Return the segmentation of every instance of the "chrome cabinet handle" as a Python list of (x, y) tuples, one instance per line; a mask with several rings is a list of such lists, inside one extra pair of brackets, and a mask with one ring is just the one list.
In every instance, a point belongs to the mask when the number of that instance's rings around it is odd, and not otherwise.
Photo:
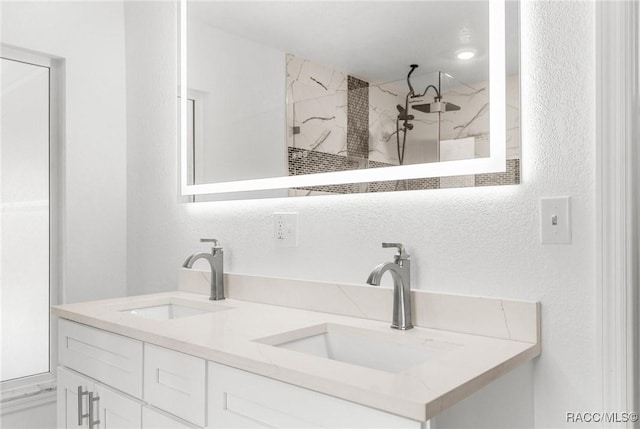
[(92, 393), (89, 393), (89, 429), (93, 429), (94, 425), (98, 425), (100, 422), (99, 418), (96, 420), (94, 420), (94, 401), (96, 404), (96, 408), (98, 408), (98, 418), (99, 416), (99, 403), (100, 397), (98, 396), (94, 396), (94, 392), (90, 392)]
[(78, 426), (81, 426), (83, 422), (84, 418), (90, 417), (88, 413), (83, 413), (83, 398), (85, 395), (89, 395), (89, 394), (88, 390), (83, 392), (82, 386), (78, 386), (77, 390), (78, 406)]

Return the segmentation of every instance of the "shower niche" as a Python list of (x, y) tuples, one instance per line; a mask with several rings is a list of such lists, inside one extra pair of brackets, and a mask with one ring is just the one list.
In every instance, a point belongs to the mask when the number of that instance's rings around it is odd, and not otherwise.
[[(519, 13), (517, 1), (454, 1), (408, 2), (415, 13), (407, 15), (393, 2), (201, 2), (182, 0), (181, 10), (182, 67), (181, 78), (181, 126), (181, 195), (196, 195), (195, 200), (220, 199), (206, 194), (225, 194), (258, 190), (258, 197), (380, 192), (507, 184), (520, 182)], [(503, 47), (492, 29), (491, 25), (500, 27)], [(502, 15), (495, 16), (496, 3), (502, 3)]]

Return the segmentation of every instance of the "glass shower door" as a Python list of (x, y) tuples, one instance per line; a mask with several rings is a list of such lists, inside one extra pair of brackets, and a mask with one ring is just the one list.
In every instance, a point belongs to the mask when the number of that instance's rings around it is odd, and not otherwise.
[(1, 314), (0, 359), (0, 373), (2, 381), (50, 372), (49, 350), (50, 260), (50, 165), (49, 161), (50, 115), (50, 69), (43, 66), (2, 58), (0, 79), (1, 87), (0, 109), (1, 113), (0, 168), (0, 310)]

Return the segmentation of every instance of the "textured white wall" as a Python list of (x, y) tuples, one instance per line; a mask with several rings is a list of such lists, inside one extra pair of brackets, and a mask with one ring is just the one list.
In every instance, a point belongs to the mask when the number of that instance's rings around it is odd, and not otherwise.
[[(175, 104), (175, 11), (170, 4), (126, 4), (127, 36), (129, 140), (128, 153), (128, 285), (130, 295), (175, 289), (177, 271), (186, 256), (207, 247), (197, 242), (199, 237), (216, 237), (224, 244), (227, 270), (231, 272), (310, 279), (363, 283), (372, 266), (391, 258), (391, 251), (379, 248), (382, 241), (402, 241), (414, 260), (413, 287), (436, 291), (538, 300), (542, 302), (543, 354), (533, 365), (536, 428), (563, 427), (566, 412), (597, 410), (601, 399), (598, 361), (596, 352), (595, 251), (595, 6), (589, 2), (539, 2), (523, 2), (522, 39), (523, 168), (521, 185), (470, 189), (449, 189), (388, 194), (339, 196), (185, 204), (177, 203)], [(541, 196), (572, 195), (573, 244), (564, 246), (542, 246), (539, 241), (538, 201)], [(275, 248), (272, 237), (272, 212), (299, 211), (299, 248)]]
[(1, 39), (3, 43), (65, 59), (64, 73), (66, 87), (62, 88), (66, 106), (64, 125), (66, 136), (64, 143), (65, 198), (64, 233), (64, 285), (67, 302), (83, 301), (124, 295), (126, 290), (126, 115), (123, 5), (119, 2), (48, 2), (2, 2)]

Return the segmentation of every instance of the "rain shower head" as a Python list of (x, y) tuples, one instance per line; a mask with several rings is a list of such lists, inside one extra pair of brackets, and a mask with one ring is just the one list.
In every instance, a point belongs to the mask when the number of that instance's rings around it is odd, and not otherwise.
[[(421, 94), (416, 94), (411, 83), (411, 75), (419, 65), (413, 64), (409, 67), (411, 68), (407, 76), (407, 82), (410, 91), (407, 95), (407, 104), (411, 104), (414, 109), (424, 113), (440, 113), (460, 110), (460, 106), (447, 102), (442, 102), (441, 83), (441, 78), (442, 72), (438, 72), (438, 81), (437, 86), (429, 84)], [(436, 94), (432, 103), (425, 100), (425, 96), (431, 88)], [(399, 105), (396, 107), (400, 113), (399, 118), (402, 116), (407, 116), (406, 109)]]
[(435, 101), (428, 103), (413, 104), (412, 107), (414, 109), (424, 113), (430, 113), (455, 111), (460, 110), (460, 106), (454, 104), (449, 102), (443, 101)]

